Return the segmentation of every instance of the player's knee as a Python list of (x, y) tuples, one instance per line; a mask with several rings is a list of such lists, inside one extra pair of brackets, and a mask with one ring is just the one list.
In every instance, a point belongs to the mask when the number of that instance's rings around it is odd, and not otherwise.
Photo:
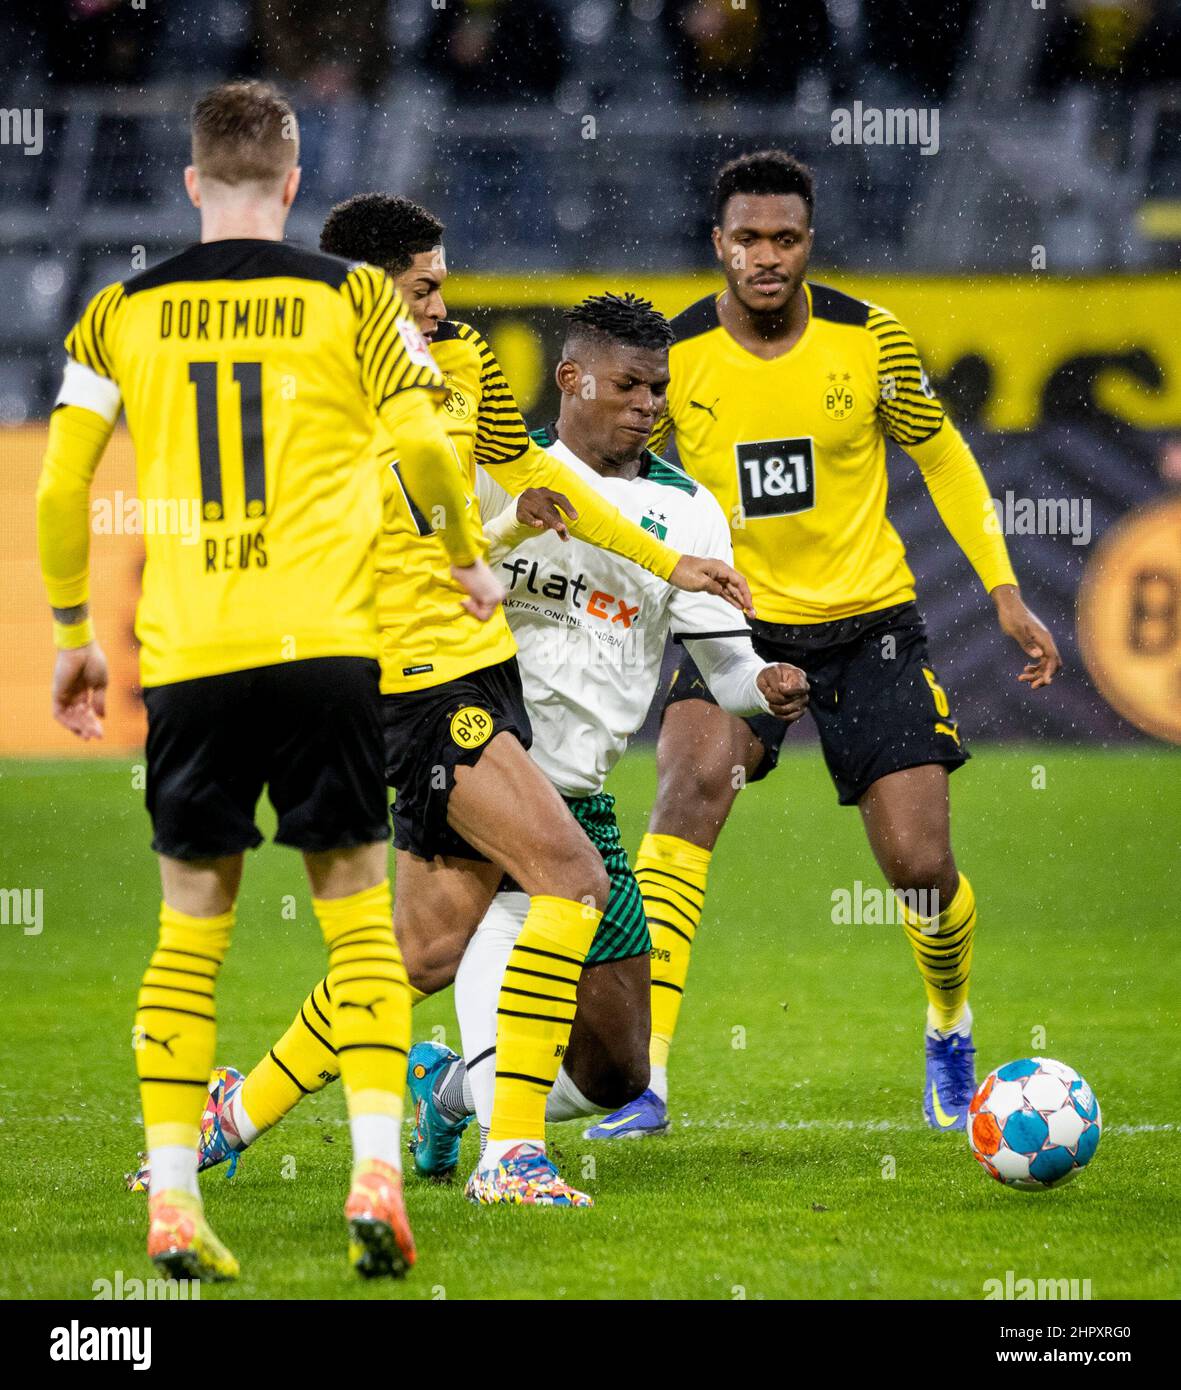
[(892, 860), (888, 875), (892, 888), (902, 892), (929, 892), (942, 890), (955, 875), (954, 863), (949, 847), (937, 843), (917, 842), (900, 848)]
[(425, 924), (406, 920), (404, 917), (395, 923), (397, 939), (410, 983), (427, 994), (432, 994), (452, 983), (466, 944), (466, 939), (455, 932), (425, 929)]
[(696, 749), (683, 751), (662, 766), (657, 797), (657, 809), (682, 819), (717, 821), (724, 818), (744, 778), (744, 768), (734, 763), (733, 759), (719, 755), (719, 750)]
[(601, 856), (578, 826), (571, 824), (570, 833), (558, 835), (547, 844), (545, 858), (536, 871), (523, 877), (520, 873), (513, 874), (529, 894), (546, 894), (583, 903), (601, 910), (605, 907), (610, 887), (609, 879)]

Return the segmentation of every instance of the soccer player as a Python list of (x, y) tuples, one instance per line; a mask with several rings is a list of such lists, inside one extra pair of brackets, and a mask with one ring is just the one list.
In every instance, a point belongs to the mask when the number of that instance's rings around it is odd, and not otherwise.
[(195, 103), (186, 190), (201, 219), (201, 243), (93, 298), (67, 339), (68, 362), (54, 414), (37, 498), (39, 547), (58, 649), (53, 685), (54, 716), (82, 739), (100, 736), (107, 668), (88, 611), (88, 488), (122, 404), (136, 448), (140, 498), (163, 514), (200, 516), (200, 540), (190, 545), (187, 525), (149, 535), (137, 626), (147, 718), (147, 798), (163, 887), (159, 937), (140, 990), (133, 1037), (151, 1172), (148, 1253), (165, 1274), (193, 1278), (234, 1279), (239, 1264), (205, 1222), (197, 1181), (196, 1145), (215, 1044), (215, 983), (230, 940), (245, 851), (261, 843), (253, 812), (264, 785), (278, 814), (277, 841), (301, 850), (329, 956), (329, 1008), (348, 1107), (355, 1166), (346, 1209), (352, 1262), (361, 1275), (402, 1274), (415, 1257), (401, 1196), (399, 1142), (411, 999), (391, 920), (372, 562), (382, 511), (372, 443), (379, 428), (396, 443), (407, 487), (438, 518), (440, 542), (474, 610), (490, 616), (502, 593), (486, 568), (439, 412), (446, 385), (393, 284), (378, 270), (282, 244), (283, 229), (300, 181), (297, 121), (290, 105), (270, 85), (239, 81), (214, 88)]
[[(691, 654), (715, 699), (730, 712), (793, 721), (805, 710), (808, 682), (792, 664), (766, 662), (752, 651), (750, 630), (717, 597), (673, 592), (631, 563), (549, 531), (516, 545), (515, 505), (489, 472), (480, 478), (481, 511), (495, 539), (488, 558), (507, 589), (505, 608), (518, 647), (526, 704), (534, 735), (531, 753), (601, 856), (612, 882), (608, 902), (579, 981), (573, 1029), (545, 1114), (552, 1121), (605, 1112), (640, 1095), (648, 1085), (650, 942), (638, 886), (628, 864), (605, 779), (642, 722), (656, 692), (668, 634)], [(708, 490), (646, 449), (648, 438), (665, 405), (671, 328), (645, 299), (607, 294), (588, 298), (566, 314), (568, 329), (556, 378), (562, 395), (557, 424), (534, 437), (640, 524), (693, 552), (730, 557), (727, 519)], [(517, 950), (529, 899), (514, 887), (500, 891), (463, 955), (454, 990), (468, 1066), (439, 1044), (419, 1043), (410, 1052), (410, 1086), (416, 1101), (415, 1165), (425, 1176), (440, 1177), (456, 1165), (459, 1135), (474, 1111), (486, 1133), (491, 1123), (500, 1063), (497, 1042), (506, 1009), (534, 1009), (565, 1017), (570, 1010), (564, 966)], [(475, 1201), (529, 1201), (509, 1186), (489, 1145), (466, 1187)], [(575, 1193), (569, 1204), (589, 1205), (589, 1198)]]
[[(951, 844), (947, 777), (968, 758), (956, 717), (928, 657), (926, 632), (901, 540), (887, 518), (886, 439), (896, 440), (918, 465), (941, 517), (993, 601), (1000, 627), (1030, 658), (1018, 678), (1036, 690), (1049, 684), (1061, 665), (1053, 637), (1022, 600), (979, 466), (929, 384), (910, 335), (889, 311), (805, 279), (813, 240), (813, 180), (806, 166), (775, 150), (740, 157), (723, 168), (716, 184), (713, 244), (726, 284), (675, 317), (668, 409), (653, 438), (659, 451), (675, 429), (680, 464), (716, 496), (729, 517), (737, 560), (755, 597), (754, 644), (761, 657), (800, 665), (810, 680), (810, 707), (840, 804), (858, 806), (872, 850), (890, 886), (901, 893), (905, 927), (927, 995), (924, 1115), (938, 1129), (962, 1128), (975, 1083), (968, 989), (977, 911), (972, 885), (957, 867)], [(711, 855), (742, 780), (759, 780), (774, 768), (786, 726), (763, 718), (739, 719), (716, 706), (689, 652), (684, 653), (665, 706), (658, 749), (659, 792), (636, 864), (653, 939), (651, 1092), (589, 1133), (602, 1138), (658, 1133), (667, 1128), (667, 1062), (705, 893)]]
[[(426, 516), (403, 489), (395, 454), (384, 459), (385, 519), (377, 562), (386, 776), (397, 791), (394, 813), (396, 860), (395, 927), (417, 998), (450, 983), (456, 963), (507, 871), (531, 898), (520, 950), (560, 958), (571, 975), (570, 999), (610, 889), (601, 858), (527, 751), (531, 736), (510, 629), (500, 613), (485, 624), (467, 620), (448, 595), (447, 557)], [(723, 560), (678, 555), (655, 534), (626, 519), (576, 472), (529, 440), (519, 410), (491, 349), (472, 326), (448, 322), (441, 292), (446, 273), (439, 222), (404, 199), (369, 193), (334, 208), (323, 230), (322, 248), (379, 264), (402, 288), (451, 388), (444, 406), (450, 440), (463, 465), (469, 514), (476, 518), (475, 465), (489, 469), (511, 491), (553, 487), (574, 535), (612, 549), (652, 571), (656, 583), (724, 595), (741, 609), (750, 606), (745, 584)], [(329, 980), (314, 987), (288, 1030), (244, 1080), (225, 1069), (214, 1080), (202, 1142), (203, 1168), (240, 1150), (338, 1072)], [(539, 1013), (506, 1009), (501, 1048), (503, 1070), (491, 1142), (506, 1157), (521, 1148), (519, 1164), (507, 1157), (505, 1183), (545, 1201), (568, 1191), (552, 1163), (533, 1149), (544, 1145), (545, 1099), (557, 1073), (565, 1034), (562, 1024)], [(550, 503), (549, 521), (566, 528)]]

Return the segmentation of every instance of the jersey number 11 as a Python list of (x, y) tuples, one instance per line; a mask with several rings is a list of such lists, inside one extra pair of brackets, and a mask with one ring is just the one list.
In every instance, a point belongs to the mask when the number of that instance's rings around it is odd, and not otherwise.
[[(215, 521), (224, 519), (219, 431), (218, 391), (218, 363), (202, 361), (189, 363), (189, 379), (196, 389), (198, 452), (203, 520)], [(239, 385), (245, 509), (247, 517), (256, 518), (266, 514), (266, 479), (264, 458), (261, 378), (262, 368), (260, 362), (236, 362), (231, 364), (233, 380)]]

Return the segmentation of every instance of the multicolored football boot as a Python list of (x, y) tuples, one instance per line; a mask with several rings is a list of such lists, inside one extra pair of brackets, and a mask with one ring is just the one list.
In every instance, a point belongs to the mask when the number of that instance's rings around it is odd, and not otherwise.
[(670, 1127), (666, 1102), (651, 1089), (646, 1089), (634, 1102), (616, 1111), (582, 1132), (585, 1139), (632, 1139), (656, 1136), (667, 1133)]
[(969, 1032), (927, 1032), (925, 1042), (926, 1066), (923, 1108), (927, 1124), (938, 1130), (966, 1130), (968, 1108), (977, 1088), (974, 1059), (976, 1051), (970, 1030), (971, 1020), (969, 1015)]
[(222, 1282), (236, 1279), (239, 1274), (239, 1262), (214, 1234), (206, 1221), (199, 1198), (183, 1190), (167, 1189), (149, 1198), (149, 1230), (147, 1248), (149, 1258), (166, 1278)]
[[(231, 1179), (236, 1172), (240, 1150), (232, 1147), (223, 1125), (223, 1119), (229, 1120), (224, 1110), (244, 1081), (243, 1074), (230, 1067), (218, 1067), (211, 1073), (206, 1104), (202, 1115), (198, 1148), (198, 1171), (204, 1171), (228, 1160), (230, 1165), (225, 1176)], [(147, 1192), (150, 1179), (150, 1166), (145, 1160), (138, 1170), (124, 1176), (129, 1192)]]
[(358, 1274), (365, 1278), (404, 1276), (416, 1260), (416, 1251), (403, 1200), (401, 1175), (395, 1167), (381, 1160), (371, 1159), (363, 1162), (355, 1169), (351, 1189), (345, 1208), (345, 1215), (349, 1230), (349, 1261)]
[(447, 1180), (457, 1168), (461, 1136), (473, 1117), (467, 1115), (457, 1122), (447, 1121), (440, 1112), (435, 1093), (436, 1084), (450, 1065), (460, 1060), (457, 1054), (442, 1044), (431, 1042), (420, 1042), (412, 1046), (408, 1055), (408, 1087), (414, 1100), (414, 1127), (409, 1144), (416, 1171), (420, 1176), (438, 1181)]
[(521, 1143), (506, 1153), (494, 1170), (476, 1169), (468, 1180), (464, 1196), (473, 1203), (489, 1205), (503, 1204), (566, 1207), (590, 1207), (595, 1204), (589, 1195), (572, 1189), (563, 1181), (556, 1167), (539, 1145), (531, 1143)]

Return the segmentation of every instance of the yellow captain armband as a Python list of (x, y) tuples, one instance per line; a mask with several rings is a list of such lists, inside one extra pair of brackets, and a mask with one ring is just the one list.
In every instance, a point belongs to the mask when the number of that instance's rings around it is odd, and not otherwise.
[(79, 622), (70, 624), (54, 620), (53, 625), (54, 645), (59, 650), (73, 650), (93, 642), (95, 637), (92, 619), (88, 617)]

